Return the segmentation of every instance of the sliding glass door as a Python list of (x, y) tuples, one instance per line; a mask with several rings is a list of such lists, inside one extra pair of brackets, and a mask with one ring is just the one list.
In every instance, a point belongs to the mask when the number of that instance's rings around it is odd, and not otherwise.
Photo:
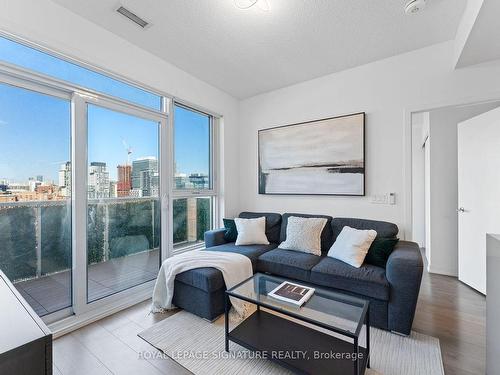
[(72, 306), (72, 246), (71, 223), (71, 130), (70, 99), (63, 93), (32, 84), (14, 85), (0, 83), (0, 268), (14, 284), (23, 296), (41, 317)]
[(0, 36), (0, 203), (0, 268), (12, 281), (38, 314), (57, 331), (149, 298), (162, 261), (175, 253), (204, 247), (204, 232), (215, 227), (219, 215), (217, 130), (220, 118), (119, 78), (97, 71), (48, 51)]
[(160, 258), (161, 219), (160, 214), (160, 171), (159, 164), (160, 124), (159, 120), (146, 119), (131, 112), (127, 113), (91, 104), (87, 104), (87, 253), (87, 301), (91, 302), (155, 279), (159, 268)]

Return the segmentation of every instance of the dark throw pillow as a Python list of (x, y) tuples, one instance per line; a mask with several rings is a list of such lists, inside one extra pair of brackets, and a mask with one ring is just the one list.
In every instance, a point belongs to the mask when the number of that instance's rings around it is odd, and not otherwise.
[(386, 264), (388, 259), (394, 248), (399, 240), (398, 238), (376, 238), (371, 245), (369, 249), (365, 259), (365, 263), (371, 264), (379, 267), (386, 268)]
[(226, 231), (224, 235), (224, 239), (228, 242), (235, 242), (238, 234), (236, 226), (234, 219), (225, 219), (224, 217), (223, 221)]

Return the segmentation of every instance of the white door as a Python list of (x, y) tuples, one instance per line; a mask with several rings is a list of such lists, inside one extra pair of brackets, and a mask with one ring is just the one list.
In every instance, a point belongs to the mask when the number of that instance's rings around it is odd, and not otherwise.
[(500, 233), (500, 107), (458, 124), (458, 194), (459, 270), (459, 280), (465, 283), (484, 294), (486, 293), (486, 233)]

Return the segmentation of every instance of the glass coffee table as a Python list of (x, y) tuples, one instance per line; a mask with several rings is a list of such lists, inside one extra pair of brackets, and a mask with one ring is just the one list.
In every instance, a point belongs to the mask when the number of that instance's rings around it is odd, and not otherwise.
[[(369, 365), (370, 349), (370, 342), (369, 302), (315, 285), (266, 274), (258, 273), (225, 292), (225, 350), (229, 352), (229, 342), (231, 341), (258, 353), (260, 357), (274, 361), (298, 374), (364, 374)], [(269, 297), (268, 293), (285, 281), (289, 281), (314, 288), (314, 295), (301, 307)], [(228, 315), (230, 307), (230, 297), (240, 299), (256, 305), (256, 311), (230, 331)], [(360, 337), (363, 327), (366, 327), (366, 340), (364, 348), (360, 344)]]

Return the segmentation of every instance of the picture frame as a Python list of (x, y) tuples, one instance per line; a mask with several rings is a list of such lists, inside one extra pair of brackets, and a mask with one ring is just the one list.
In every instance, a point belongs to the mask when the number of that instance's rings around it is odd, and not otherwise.
[(274, 195), (321, 195), (344, 196), (365, 196), (365, 112), (351, 114), (262, 129), (258, 131), (258, 186), (259, 194)]

